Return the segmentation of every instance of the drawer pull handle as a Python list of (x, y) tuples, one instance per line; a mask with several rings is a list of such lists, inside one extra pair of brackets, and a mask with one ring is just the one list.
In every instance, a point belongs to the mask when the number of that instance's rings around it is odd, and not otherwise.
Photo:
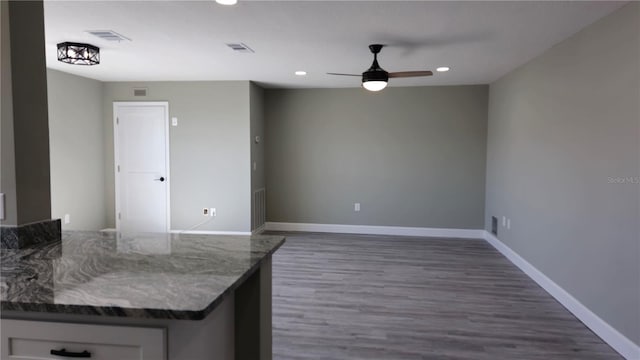
[(91, 357), (91, 353), (85, 350), (86, 351), (80, 352), (67, 352), (64, 348), (60, 350), (53, 350), (55, 349), (50, 350), (50, 354), (53, 355), (64, 357), (77, 358), (89, 358)]

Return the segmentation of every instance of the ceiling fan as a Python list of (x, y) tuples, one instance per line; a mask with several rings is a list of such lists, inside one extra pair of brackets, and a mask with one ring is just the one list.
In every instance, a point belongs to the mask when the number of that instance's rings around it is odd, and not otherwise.
[(433, 75), (432, 71), (414, 71), (392, 72), (388, 72), (380, 67), (377, 61), (377, 54), (380, 52), (384, 45), (378, 44), (372, 44), (368, 46), (374, 57), (371, 67), (360, 75), (355, 74), (333, 73), (326, 73), (330, 75), (349, 76), (362, 76), (362, 86), (369, 91), (380, 91), (386, 87), (389, 78), (417, 77)]

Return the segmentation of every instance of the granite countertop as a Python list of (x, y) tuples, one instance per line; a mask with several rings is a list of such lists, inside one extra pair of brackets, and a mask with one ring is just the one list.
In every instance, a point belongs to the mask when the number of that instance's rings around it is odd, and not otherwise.
[(86, 232), (62, 232), (62, 240), (24, 249), (2, 249), (0, 255), (0, 287), (1, 311), (41, 312), (126, 317), (199, 320), (205, 317), (229, 294), (254, 272), (264, 260), (284, 243), (283, 236), (241, 236), (166, 234), (151, 234), (128, 236), (118, 233)]

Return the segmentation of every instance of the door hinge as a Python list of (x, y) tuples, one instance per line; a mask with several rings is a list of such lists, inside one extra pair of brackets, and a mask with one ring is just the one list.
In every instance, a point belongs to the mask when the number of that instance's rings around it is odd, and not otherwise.
[(120, 221), (121, 217), (121, 213), (118, 213), (118, 218)]
[(116, 120), (116, 124), (119, 125), (119, 119), (117, 116)]
[(120, 165), (117, 165), (117, 172), (120, 172)]

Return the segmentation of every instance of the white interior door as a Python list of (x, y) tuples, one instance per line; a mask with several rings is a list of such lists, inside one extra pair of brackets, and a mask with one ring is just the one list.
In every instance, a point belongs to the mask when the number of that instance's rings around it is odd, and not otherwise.
[(169, 160), (168, 103), (164, 102), (143, 103), (137, 102), (115, 102), (114, 107), (114, 137), (116, 184), (116, 226), (119, 231), (126, 232), (169, 232)]

